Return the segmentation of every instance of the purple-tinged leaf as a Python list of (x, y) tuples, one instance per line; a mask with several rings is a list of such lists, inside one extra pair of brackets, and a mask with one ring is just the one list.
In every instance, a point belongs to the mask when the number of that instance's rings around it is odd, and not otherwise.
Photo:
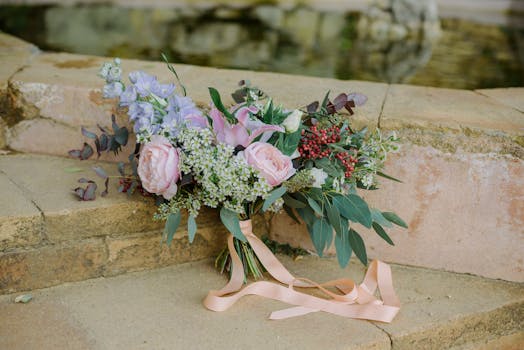
[(127, 128), (126, 127), (122, 127), (115, 132), (115, 139), (117, 143), (123, 146), (126, 146), (128, 141), (128, 137), (129, 133)]
[(93, 181), (91, 180), (89, 180), (85, 178), (81, 178), (77, 181), (80, 183), (88, 183)]
[(84, 136), (90, 139), (94, 139), (93, 140), (97, 138), (97, 135), (94, 133), (87, 130), (83, 127), (81, 127), (81, 131)]
[(105, 170), (102, 168), (98, 166), (97, 167), (93, 167), (93, 169), (97, 175), (104, 179), (107, 179), (108, 177), (108, 176)]
[(183, 175), (180, 181), (180, 186), (183, 186), (189, 184), (193, 182), (193, 176), (189, 174), (184, 174), (186, 175)]
[(71, 157), (79, 159), (81, 159), (81, 150), (70, 150), (68, 153)]
[(117, 190), (119, 193), (125, 192), (124, 191), (124, 185), (123, 184), (119, 186)]
[(84, 191), (85, 192), (83, 188), (79, 187), (75, 188), (74, 191), (75, 195), (79, 197), (80, 200), (82, 200), (84, 195)]
[(316, 112), (319, 106), (319, 102), (317, 101), (310, 103), (306, 108), (308, 113), (312, 113)]
[(80, 160), (84, 160), (88, 159), (94, 154), (94, 150), (93, 149), (89, 144), (85, 143), (84, 142), (84, 146), (82, 150), (81, 149)]
[(100, 148), (101, 152), (104, 151), (106, 151), (108, 149), (108, 145), (109, 141), (108, 136), (104, 133), (105, 134), (101, 134), (100, 139)]
[(130, 195), (132, 195), (135, 191), (138, 185), (138, 183), (135, 179), (134, 181), (132, 181), (130, 186), (128, 190), (127, 189), (127, 194)]
[(111, 116), (112, 126), (113, 132), (116, 134), (120, 128), (117, 124), (116, 122), (116, 118), (114, 114)]
[(336, 111), (338, 111), (344, 107), (347, 101), (347, 96), (345, 93), (341, 93), (334, 99), (333, 103)]
[(93, 182), (92, 182), (88, 184), (84, 192), (82, 199), (85, 201), (94, 200), (96, 197), (95, 192), (97, 188), (97, 185)]
[(104, 190), (101, 194), (102, 197), (105, 197), (108, 193), (108, 188), (109, 178), (106, 178), (104, 185), (105, 185), (105, 189)]
[(96, 151), (97, 153), (97, 157), (98, 159), (101, 155), (100, 142), (98, 136), (95, 140)]
[(119, 162), (118, 165), (118, 170), (121, 176), (125, 176), (125, 164), (123, 162)]
[(360, 106), (364, 105), (367, 101), (368, 100), (367, 96), (364, 95), (359, 93), (351, 93), (347, 95), (347, 100), (350, 101), (354, 101), (354, 102), (356, 106)]
[(104, 133), (108, 134), (112, 132), (108, 129), (98, 124), (97, 123), (98, 128)]
[(336, 113), (336, 109), (334, 104), (329, 100), (328, 101), (326, 107), (327, 112), (330, 116), (331, 115)]
[(346, 102), (345, 106), (344, 106), (347, 111), (348, 111), (350, 115), (353, 115), (354, 113), (352, 109), (353, 106), (354, 108), (354, 104), (353, 101), (350, 101)]

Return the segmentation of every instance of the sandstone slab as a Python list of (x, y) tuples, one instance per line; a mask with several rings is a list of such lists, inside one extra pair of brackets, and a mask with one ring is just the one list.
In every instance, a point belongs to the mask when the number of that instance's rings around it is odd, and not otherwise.
[(402, 85), (394, 85), (389, 88), (380, 122), (381, 127), (387, 129), (397, 129), (405, 127), (413, 127), (434, 129), (445, 128), (456, 130), (470, 129), (471, 130), (497, 134), (501, 132), (511, 135), (524, 135), (524, 114), (493, 99), (483, 96), (472, 91)]
[[(356, 230), (361, 233), (368, 247), (369, 256), (391, 262), (475, 274), (487, 277), (524, 282), (524, 262), (521, 255), (524, 250), (524, 233), (521, 228), (524, 223), (524, 181), (524, 161), (513, 157), (493, 154), (475, 154), (460, 152), (454, 154), (444, 153), (429, 147), (422, 147), (404, 144), (400, 153), (391, 155), (386, 165), (386, 173), (403, 180), (403, 185), (383, 179), (380, 191), (368, 191), (363, 195), (370, 205), (385, 211), (394, 211), (408, 223), (409, 229), (394, 228), (387, 230), (396, 245), (392, 247), (382, 240), (374, 231), (355, 225)], [(271, 238), (313, 250), (305, 225), (298, 225), (285, 214), (281, 214), (272, 221)]]
[(0, 293), (7, 293), (16, 291), (47, 287), (71, 281), (77, 281), (102, 276), (103, 267), (107, 257), (106, 247), (102, 239), (92, 239), (90, 240), (77, 241), (67, 244), (51, 245), (28, 249), (20, 249), (0, 254)]
[(14, 247), (33, 245), (40, 243), (43, 238), (43, 219), (39, 210), (24, 194), (2, 171), (2, 167), (0, 167), (0, 192), (4, 198), (0, 203), (0, 253)]
[[(522, 328), (524, 297), (522, 285), (451, 273), (397, 266), (392, 266), (395, 287), (403, 305), (400, 313), (391, 324), (374, 324), (366, 321), (350, 320), (320, 312), (280, 321), (272, 321), (265, 319), (270, 312), (284, 308), (284, 304), (254, 296), (245, 297), (226, 312), (217, 313), (206, 310), (200, 302), (209, 290), (221, 287), (227, 280), (215, 271), (210, 260), (156, 270), (132, 273), (115, 277), (95, 279), (31, 292), (35, 299), (28, 305), (12, 304), (13, 295), (0, 296), (0, 308), (5, 322), (0, 323), (0, 346), (20, 350), (24, 344), (39, 344), (40, 349), (70, 349), (69, 341), (78, 344), (80, 348), (98, 349), (113, 348), (133, 348), (252, 349), (328, 348), (333, 349), (422, 349), (465, 348), (473, 338), (475, 344), (493, 344), (500, 338), (510, 346), (523, 345), (518, 335)], [(294, 262), (289, 258), (280, 256), (281, 261), (297, 276), (312, 278), (320, 282), (335, 278), (348, 277), (360, 282), (364, 274), (364, 267), (352, 262), (346, 270), (340, 270), (335, 260), (309, 257)], [(23, 326), (16, 320), (25, 315), (27, 307), (34, 317), (25, 317)], [(46, 317), (57, 320), (56, 324), (46, 325)], [(52, 335), (68, 332), (69, 337), (57, 338)], [(138, 328), (141, 332), (128, 332)]]
[[(117, 192), (117, 179), (111, 179), (110, 194), (101, 198), (100, 193), (103, 189), (103, 180), (96, 175), (92, 168), (96, 165), (101, 166), (112, 176), (117, 176), (116, 165), (109, 163), (86, 161), (82, 162), (77, 160), (53, 157), (26, 155), (16, 155), (0, 157), (0, 167), (7, 176), (19, 186), (26, 189), (29, 197), (42, 211), (45, 218), (45, 229), (48, 239), (52, 242), (72, 241), (88, 237), (112, 235), (158, 230), (163, 227), (163, 223), (151, 220), (156, 208), (151, 198), (145, 198), (137, 194), (130, 198), (126, 195)], [(92, 179), (98, 183), (97, 200), (87, 202), (76, 199), (71, 190), (80, 185), (76, 181), (82, 177)]]
[(496, 100), (501, 103), (516, 109), (524, 113), (524, 88), (520, 87), (518, 88), (507, 88), (487, 89), (475, 90), (480, 94), (490, 97)]
[(2, 63), (0, 66), (0, 92), (5, 93), (8, 83), (9, 78), (15, 74), (19, 70), (26, 65), (29, 64), (34, 55), (38, 53), (38, 49), (33, 45), (10, 35), (0, 32), (0, 60)]

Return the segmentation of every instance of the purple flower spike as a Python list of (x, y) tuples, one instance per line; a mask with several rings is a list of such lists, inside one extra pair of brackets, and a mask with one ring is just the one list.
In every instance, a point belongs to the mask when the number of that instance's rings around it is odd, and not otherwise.
[(142, 71), (134, 71), (129, 74), (129, 79), (134, 85), (138, 94), (142, 97), (146, 97), (149, 96), (154, 86), (158, 85), (157, 78)]
[(132, 84), (131, 86), (127, 86), (123, 93), (120, 96), (120, 105), (123, 106), (128, 106), (136, 101), (137, 97), (137, 93), (136, 89)]
[(145, 119), (152, 120), (154, 116), (154, 109), (153, 107), (150, 103), (146, 102), (134, 102), (136, 103), (132, 103), (129, 107), (128, 114), (131, 120), (134, 121)]
[(152, 93), (161, 98), (167, 98), (172, 95), (175, 89), (175, 85), (173, 84), (161, 84), (157, 82), (157, 83), (152, 86), (151, 91)]

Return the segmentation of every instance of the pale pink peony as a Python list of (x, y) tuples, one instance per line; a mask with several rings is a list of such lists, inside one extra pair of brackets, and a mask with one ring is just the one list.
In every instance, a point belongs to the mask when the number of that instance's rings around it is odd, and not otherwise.
[(149, 192), (154, 194), (161, 195), (166, 199), (170, 199), (177, 193), (177, 182), (180, 178), (179, 161), (179, 154), (177, 149), (173, 147), (167, 139), (158, 135), (151, 137), (151, 142), (145, 144), (140, 154), (138, 168), (138, 173), (142, 183), (142, 187)]
[(254, 142), (247, 147), (244, 151), (244, 156), (248, 164), (259, 171), (271, 186), (277, 186), (292, 176), (297, 171), (293, 167), (291, 158), (285, 155), (275, 147), (270, 144), (261, 142)]

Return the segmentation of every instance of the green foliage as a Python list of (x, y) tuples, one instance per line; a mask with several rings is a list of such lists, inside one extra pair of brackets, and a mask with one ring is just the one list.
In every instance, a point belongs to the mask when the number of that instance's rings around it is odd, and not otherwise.
[(189, 215), (188, 220), (188, 238), (190, 243), (192, 243), (194, 239), (197, 230), (197, 226), (195, 218), (193, 215)]
[(408, 228), (408, 225), (399, 217), (394, 213), (392, 212), (382, 212), (382, 214), (386, 219), (395, 224), (399, 226), (404, 228)]
[(229, 123), (236, 124), (236, 119), (227, 109), (223, 104), (219, 93), (215, 88), (209, 87), (208, 89), (213, 103), (218, 110), (222, 113), (223, 113)]
[(234, 237), (243, 242), (247, 241), (245, 237), (240, 228), (239, 218), (237, 213), (224, 207), (222, 207), (220, 211), (220, 217), (222, 222), (227, 229), (232, 233)]
[(174, 235), (180, 224), (181, 220), (181, 215), (180, 211), (178, 211), (174, 213), (170, 213), (167, 218), (164, 230), (164, 236), (166, 240), (168, 246), (170, 245), (173, 239)]
[(262, 209), (264, 211), (268, 210), (269, 207), (285, 194), (287, 190), (286, 187), (282, 186), (280, 187), (275, 189), (269, 193), (269, 195), (264, 202)]

